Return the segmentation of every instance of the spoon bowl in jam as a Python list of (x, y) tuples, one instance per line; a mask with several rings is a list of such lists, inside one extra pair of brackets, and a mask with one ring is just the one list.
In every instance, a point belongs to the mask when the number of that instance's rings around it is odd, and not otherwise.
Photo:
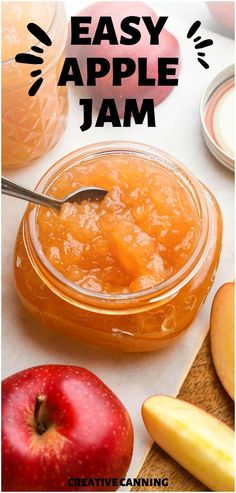
[(12, 196), (35, 203), (41, 205), (48, 207), (52, 207), (60, 209), (64, 203), (68, 202), (75, 203), (80, 203), (84, 200), (102, 200), (108, 192), (102, 188), (92, 187), (82, 187), (75, 191), (67, 195), (62, 199), (58, 199), (45, 195), (39, 193), (22, 186), (2, 176), (2, 193), (8, 195)]

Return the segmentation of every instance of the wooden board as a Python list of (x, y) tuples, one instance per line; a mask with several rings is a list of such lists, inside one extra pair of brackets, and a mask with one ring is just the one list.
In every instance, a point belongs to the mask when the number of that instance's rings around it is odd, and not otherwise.
[[(234, 404), (228, 395), (224, 390), (215, 372), (211, 356), (209, 336), (208, 335), (179, 393), (179, 397), (204, 409), (220, 419), (230, 426), (234, 427)], [(210, 491), (206, 487), (194, 478), (154, 443), (139, 473), (138, 477), (142, 478), (155, 477), (169, 478), (169, 483), (168, 487), (133, 487), (131, 491), (179, 491), (183, 492), (188, 491)]]

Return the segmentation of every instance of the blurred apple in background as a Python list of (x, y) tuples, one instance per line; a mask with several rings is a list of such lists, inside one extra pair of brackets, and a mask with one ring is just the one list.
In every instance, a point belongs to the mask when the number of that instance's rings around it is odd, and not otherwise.
[(5, 379), (2, 384), (2, 491), (96, 491), (115, 490), (119, 486), (97, 487), (75, 487), (67, 484), (69, 478), (124, 478), (131, 460), (133, 445), (133, 430), (130, 418), (122, 403), (104, 383), (90, 371), (76, 366), (54, 365), (45, 365), (24, 370)]
[(235, 3), (232, 1), (209, 1), (207, 2), (206, 2), (209, 9), (212, 14), (217, 20), (218, 22), (232, 33), (234, 32), (235, 20)]
[[(78, 58), (80, 67), (83, 72), (83, 78), (86, 84), (87, 76), (86, 78), (86, 57), (100, 57), (108, 59), (112, 66), (112, 58), (116, 57), (133, 59), (136, 63), (138, 58), (147, 58), (148, 72), (148, 77), (157, 79), (158, 75), (157, 61), (159, 57), (179, 57), (179, 44), (176, 38), (164, 27), (161, 32), (159, 38), (159, 45), (150, 45), (150, 36), (142, 19), (139, 25), (134, 25), (141, 33), (141, 39), (137, 44), (131, 45), (110, 45), (107, 40), (102, 41), (101, 45), (84, 45), (80, 46), (70, 45), (71, 35), (69, 31), (68, 56), (74, 57)], [(134, 74), (126, 79), (122, 79), (122, 86), (116, 87), (112, 86), (112, 71), (107, 75), (97, 80), (96, 87), (88, 87), (89, 95), (93, 97), (95, 106), (99, 108), (101, 103), (104, 98), (114, 98), (120, 117), (124, 115), (124, 100), (129, 98), (137, 100), (139, 106), (144, 98), (153, 98), (155, 106), (165, 99), (169, 94), (173, 90), (174, 86), (166, 86), (158, 87), (157, 82), (155, 86), (138, 86), (138, 75), (137, 70)], [(92, 17), (92, 22), (88, 25), (90, 33), (83, 37), (94, 37), (99, 18), (102, 16), (111, 16), (117, 37), (119, 42), (122, 33), (127, 37), (131, 37), (127, 34), (122, 32), (120, 25), (122, 20), (126, 17), (131, 16), (150, 16), (155, 25), (159, 17), (149, 6), (142, 2), (122, 1), (106, 1), (93, 4), (76, 14), (79, 15)], [(178, 73), (178, 66), (174, 65), (177, 69), (176, 74)], [(173, 77), (177, 79), (177, 74)]]

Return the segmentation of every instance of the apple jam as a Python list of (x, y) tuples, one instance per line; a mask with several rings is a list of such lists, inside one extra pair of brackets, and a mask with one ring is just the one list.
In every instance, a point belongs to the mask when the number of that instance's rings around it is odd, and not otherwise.
[[(63, 2), (43, 2), (35, 1), (3, 1), (2, 6), (2, 162), (4, 168), (16, 168), (28, 165), (33, 161), (44, 154), (55, 145), (64, 130), (67, 120), (68, 108), (67, 87), (58, 87), (57, 83), (64, 59), (64, 50), (66, 43), (68, 26)], [(52, 46), (46, 46), (27, 29), (28, 23), (36, 23), (46, 32), (52, 42)], [(29, 63), (17, 63), (14, 57), (20, 53), (25, 53), (29, 56), (40, 57), (41, 61), (38, 65), (37, 59), (29, 59)], [(42, 85), (32, 98), (28, 93), (35, 81), (43, 78)]]
[(51, 264), (67, 279), (85, 288), (96, 292), (113, 293), (129, 293), (156, 286), (175, 274), (187, 261), (193, 252), (199, 239), (198, 215), (194, 202), (189, 194), (170, 172), (150, 161), (144, 162), (143, 158), (127, 155), (114, 154), (97, 158), (64, 171), (53, 183), (47, 193), (60, 199), (83, 186), (98, 186), (109, 191), (102, 201), (85, 201), (80, 205), (73, 203), (65, 203), (60, 211), (40, 207), (38, 214), (38, 230), (39, 240), (45, 255)]
[(15, 271), (17, 291), (24, 305), (42, 323), (58, 332), (89, 343), (135, 351), (155, 350), (172, 341), (190, 324), (211, 287), (220, 254), (222, 229), (220, 212), (214, 197), (181, 165), (173, 158), (153, 148), (133, 143), (119, 143), (90, 146), (74, 152), (54, 165), (40, 181), (37, 190), (61, 199), (81, 186), (94, 186), (105, 188), (108, 192), (102, 201), (84, 201), (80, 204), (65, 203), (60, 211), (29, 204), (18, 235), (15, 254)]

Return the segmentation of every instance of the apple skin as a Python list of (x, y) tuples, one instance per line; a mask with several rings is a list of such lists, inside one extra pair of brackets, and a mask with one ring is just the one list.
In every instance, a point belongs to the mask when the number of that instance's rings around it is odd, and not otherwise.
[[(133, 59), (137, 64), (137, 58), (147, 58), (148, 68), (148, 76), (157, 80), (158, 76), (158, 72), (157, 61), (159, 57), (179, 57), (179, 44), (176, 38), (167, 29), (163, 28), (159, 37), (159, 45), (150, 45), (150, 36), (143, 22), (141, 20), (139, 26), (134, 26), (141, 31), (141, 38), (138, 43), (130, 46), (124, 45), (109, 45), (109, 41), (102, 41), (101, 45), (70, 45), (71, 33), (69, 26), (68, 47), (68, 56), (78, 58), (79, 64), (85, 85), (87, 80), (87, 74), (86, 57), (100, 57), (108, 59), (111, 65), (111, 69), (107, 76), (97, 79), (96, 86), (87, 88), (87, 92), (93, 98), (95, 106), (98, 110), (103, 99), (108, 98), (114, 98), (120, 118), (124, 116), (124, 109), (125, 99), (136, 98), (139, 107), (145, 98), (153, 98), (155, 107), (168, 96), (175, 86), (157, 86), (157, 81), (155, 86), (138, 86), (138, 70), (130, 77), (122, 80), (122, 86), (117, 87), (112, 85), (112, 58), (116, 57), (120, 58), (125, 57)], [(156, 14), (149, 6), (142, 2), (131, 1), (115, 2), (106, 1), (94, 3), (83, 10), (76, 15), (92, 16), (92, 21), (89, 25), (89, 34), (85, 36), (93, 39), (100, 16), (111, 16), (116, 33), (118, 43), (122, 33), (120, 25), (122, 19), (131, 15), (140, 16), (151, 16), (152, 20), (156, 23), (158, 18)], [(173, 78), (178, 78), (178, 66), (175, 65), (176, 69), (176, 74)]]
[(223, 386), (233, 401), (235, 398), (235, 284), (230, 282), (221, 286), (217, 292), (214, 298), (211, 312), (210, 331), (211, 349), (213, 362), (218, 376)]
[[(118, 487), (68, 487), (68, 478), (124, 478), (131, 460), (133, 447), (133, 430), (130, 418), (122, 403), (114, 394), (99, 378), (89, 371), (81, 367), (61, 365), (44, 365), (24, 370), (5, 379), (2, 383), (2, 491), (97, 491), (114, 490)], [(34, 416), (35, 400), (40, 393), (47, 397), (45, 405), (48, 428), (41, 436), (36, 430)]]
[(143, 403), (142, 410), (142, 415), (144, 423), (149, 433), (159, 446), (194, 476), (212, 490), (221, 492), (230, 491), (235, 491), (234, 484), (234, 460), (235, 440), (234, 431), (221, 421), (215, 417), (199, 408), (183, 400), (164, 395), (157, 395), (149, 398)]
[(208, 0), (207, 5), (211, 13), (217, 20), (221, 25), (227, 29), (232, 33), (234, 32), (235, 22), (234, 23), (235, 17), (235, 2), (233, 1), (209, 1)]

